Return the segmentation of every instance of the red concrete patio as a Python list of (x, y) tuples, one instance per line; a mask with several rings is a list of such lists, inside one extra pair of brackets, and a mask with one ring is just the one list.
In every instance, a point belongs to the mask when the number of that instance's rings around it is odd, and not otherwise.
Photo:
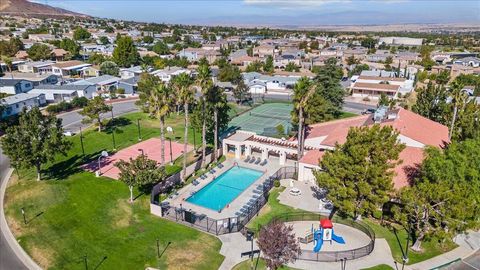
[[(131, 158), (135, 158), (142, 154), (142, 150), (147, 157), (160, 163), (161, 161), (161, 140), (158, 138), (151, 138), (121, 150), (111, 156), (101, 159), (101, 172), (102, 176), (118, 179), (119, 169), (114, 165), (117, 161), (122, 160), (128, 161)], [(172, 149), (172, 158), (174, 160), (183, 154), (183, 144), (172, 141), (171, 145)], [(168, 163), (171, 161), (170, 156), (170, 143), (167, 139), (165, 142), (165, 162)], [(94, 172), (98, 170), (98, 159), (88, 164), (84, 167), (87, 170)], [(193, 150), (193, 146), (189, 145), (187, 147), (187, 153)]]

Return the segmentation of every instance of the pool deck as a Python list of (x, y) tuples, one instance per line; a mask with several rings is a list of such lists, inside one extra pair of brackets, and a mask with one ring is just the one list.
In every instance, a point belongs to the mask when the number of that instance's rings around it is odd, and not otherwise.
[[(253, 192), (256, 188), (259, 185), (280, 168), (284, 166), (279, 165), (277, 160), (273, 159), (263, 166), (257, 165), (250, 163), (246, 163), (242, 160), (237, 160), (232, 158), (228, 158), (223, 164), (222, 168), (214, 167), (215, 173), (206, 173), (208, 179), (203, 179), (197, 178), (200, 184), (196, 186), (189, 184), (178, 191), (179, 194), (175, 197), (171, 199), (167, 199), (171, 206), (177, 207), (181, 207), (185, 209), (190, 210), (198, 214), (204, 214), (213, 219), (220, 219), (237, 216), (236, 213), (239, 212), (242, 207), (247, 204), (254, 195), (260, 195)], [(188, 202), (186, 199), (190, 197), (192, 192), (195, 192), (201, 189), (213, 180), (214, 178), (219, 176), (230, 169), (234, 164), (236, 161), (239, 166), (264, 172), (262, 176), (261, 176), (247, 188), (226, 207), (220, 212)]]

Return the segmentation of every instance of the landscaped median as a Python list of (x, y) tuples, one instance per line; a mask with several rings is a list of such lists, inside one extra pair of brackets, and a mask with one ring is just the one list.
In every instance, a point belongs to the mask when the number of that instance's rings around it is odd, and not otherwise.
[[(20, 244), (36, 262), (44, 268), (55, 269), (85, 269), (85, 262), (91, 270), (100, 265), (99, 269), (143, 269), (147, 266), (174, 269), (217, 269), (223, 261), (223, 256), (219, 254), (221, 243), (217, 238), (188, 227), (153, 216), (149, 211), (149, 196), (136, 191), (137, 198), (133, 204), (128, 203), (129, 193), (126, 185), (118, 181), (102, 177), (98, 178), (92, 173), (81, 170), (79, 166), (89, 160), (95, 159), (102, 150), (112, 151), (113, 145), (111, 130), (107, 127), (106, 131), (98, 132), (92, 129), (83, 133), (85, 157), (82, 156), (82, 148), (79, 135), (69, 138), (73, 143), (73, 148), (68, 152), (67, 157), (59, 156), (54, 162), (43, 167), (44, 181), (36, 181), (34, 170), (20, 170), (19, 176), (14, 173), (6, 193), (5, 207), (8, 223)], [(159, 135), (158, 121), (152, 120), (142, 113), (134, 113), (118, 118), (114, 137), (117, 150), (138, 142), (137, 119), (140, 119), (141, 137), (145, 139)], [(166, 121), (175, 131), (175, 140), (182, 140), (183, 128), (183, 115), (174, 115)], [(168, 168), (170, 173), (177, 172), (180, 168), (177, 164)], [(196, 133), (196, 144), (200, 143), (200, 136)], [(188, 141), (193, 144), (192, 132)], [(25, 212), (25, 223), (22, 214), (22, 207)], [(165, 250), (160, 259), (157, 256)]]

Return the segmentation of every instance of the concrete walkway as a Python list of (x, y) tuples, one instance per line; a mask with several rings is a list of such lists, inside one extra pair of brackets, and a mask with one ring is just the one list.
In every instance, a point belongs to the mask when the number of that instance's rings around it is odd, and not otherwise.
[[(241, 253), (251, 250), (251, 241), (246, 241), (246, 237), (239, 233), (233, 233), (231, 234), (227, 234), (218, 236), (222, 242), (222, 246), (220, 252), (225, 258), (222, 264), (219, 269), (222, 270), (229, 270), (233, 268), (237, 264), (243, 261), (248, 259), (248, 257), (241, 257)], [(254, 239), (254, 245), (253, 250), (258, 249), (256, 242), (256, 239)]]

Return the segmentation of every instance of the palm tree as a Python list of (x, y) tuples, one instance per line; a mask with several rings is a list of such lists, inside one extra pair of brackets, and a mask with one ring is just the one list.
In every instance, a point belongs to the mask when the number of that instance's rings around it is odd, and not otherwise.
[(202, 102), (202, 109), (203, 113), (202, 122), (202, 162), (201, 167), (205, 167), (206, 157), (206, 119), (205, 96), (212, 82), (211, 75), (211, 71), (207, 63), (199, 66), (197, 75), (196, 80), (197, 85), (201, 88), (202, 94), (201, 99), (205, 102)]
[(466, 93), (462, 90), (464, 85), (455, 81), (451, 84), (450, 89), (451, 104), (453, 105), (453, 114), (450, 127), (449, 136), (450, 141), (452, 137), (458, 112), (458, 108), (460, 104), (465, 104), (466, 102), (467, 97)]
[(161, 144), (161, 165), (165, 165), (165, 117), (172, 111), (172, 107), (174, 99), (171, 88), (166, 85), (162, 83), (158, 85), (149, 93), (147, 106), (150, 114), (156, 118), (160, 120)]
[(306, 77), (302, 77), (295, 86), (294, 91), (294, 96), (293, 100), (295, 109), (298, 111), (298, 129), (297, 142), (298, 140), (297, 147), (297, 159), (300, 160), (303, 155), (305, 129), (304, 124), (306, 120), (305, 110), (305, 106), (306, 106), (310, 98), (316, 90), (316, 85), (312, 83), (312, 81)]
[(217, 154), (218, 146), (218, 129), (219, 131), (218, 113), (219, 109), (226, 103), (225, 101), (226, 97), (225, 96), (224, 89), (221, 88), (217, 86), (211, 86), (208, 91), (207, 98), (207, 102), (209, 107), (210, 105), (213, 109), (214, 131), (214, 143), (213, 160), (216, 162), (218, 158)]
[(185, 115), (184, 120), (185, 125), (184, 132), (184, 142), (183, 161), (182, 180), (185, 181), (186, 177), (187, 151), (188, 139), (188, 125), (189, 121), (188, 117), (189, 111), (189, 105), (192, 101), (194, 97), (194, 93), (192, 90), (192, 81), (189, 75), (184, 72), (173, 79), (173, 84), (177, 91), (178, 99), (184, 106), (184, 111)]

